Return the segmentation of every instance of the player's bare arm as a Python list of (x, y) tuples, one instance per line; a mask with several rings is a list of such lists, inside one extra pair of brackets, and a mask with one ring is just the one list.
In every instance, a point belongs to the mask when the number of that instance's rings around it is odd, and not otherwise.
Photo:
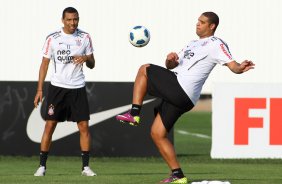
[(44, 81), (48, 70), (49, 62), (50, 64), (50, 59), (48, 58), (43, 57), (42, 60), (39, 72), (39, 78), (38, 83), (37, 90), (34, 100), (34, 104), (35, 108), (37, 107), (39, 102), (42, 102), (43, 94), (43, 87)]
[(95, 59), (93, 54), (89, 54), (91, 55), (76, 56), (74, 56), (74, 64), (83, 64), (85, 62), (87, 67), (91, 69), (93, 69), (95, 66)]
[(172, 69), (176, 67), (176, 65), (177, 67), (179, 63), (178, 62), (179, 57), (178, 57), (177, 53), (173, 52), (172, 52), (168, 54), (166, 60), (165, 65), (166, 63), (166, 68), (168, 69)]
[(93, 54), (89, 55), (86, 55), (87, 58), (86, 65), (88, 68), (93, 69), (95, 66), (95, 59)]
[(251, 61), (247, 60), (245, 60), (241, 63), (238, 63), (235, 61), (230, 62), (225, 65), (233, 72), (237, 74), (240, 74), (245, 72), (251, 69), (254, 69), (255, 64)]

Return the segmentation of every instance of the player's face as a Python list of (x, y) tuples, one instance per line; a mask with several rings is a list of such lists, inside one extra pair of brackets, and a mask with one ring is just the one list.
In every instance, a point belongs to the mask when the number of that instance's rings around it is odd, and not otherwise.
[(64, 28), (63, 29), (65, 33), (70, 34), (74, 33), (78, 26), (79, 18), (77, 13), (67, 13), (66, 11), (65, 16), (62, 20), (63, 24), (64, 24)]
[(214, 24), (210, 24), (208, 18), (202, 15), (198, 18), (198, 21), (196, 25), (196, 34), (201, 38), (203, 38), (211, 36), (214, 34), (213, 30), (215, 25)]

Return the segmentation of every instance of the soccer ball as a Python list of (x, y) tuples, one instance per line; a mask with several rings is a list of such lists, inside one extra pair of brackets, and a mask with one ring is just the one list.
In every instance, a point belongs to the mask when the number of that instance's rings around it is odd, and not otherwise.
[(150, 39), (150, 33), (148, 29), (146, 27), (142, 26), (135, 26), (135, 28), (134, 26), (130, 32), (129, 37), (129, 41), (133, 46), (137, 47), (141, 47), (145, 46), (149, 43)]

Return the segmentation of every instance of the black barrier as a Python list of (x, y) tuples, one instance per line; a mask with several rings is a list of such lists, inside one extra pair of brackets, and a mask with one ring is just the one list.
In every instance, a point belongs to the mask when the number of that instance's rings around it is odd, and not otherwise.
[[(90, 126), (90, 130), (92, 138), (92, 142), (91, 151), (94, 156), (107, 156), (111, 157), (122, 156), (136, 156), (140, 157), (147, 156), (160, 156), (150, 137), (150, 128), (154, 117), (153, 108), (159, 101), (147, 95), (144, 101), (149, 101), (142, 107), (141, 116), (141, 125), (137, 127), (133, 127), (128, 125), (124, 125), (115, 120), (115, 116), (111, 111), (115, 108), (115, 112), (123, 113), (127, 110), (123, 109), (131, 106), (133, 83), (125, 82), (87, 82), (86, 86), (90, 109), (91, 117), (96, 117), (96, 113), (104, 113), (103, 120), (97, 121), (95, 125)], [(8, 82), (0, 81), (0, 155), (21, 155), (25, 156), (38, 155), (40, 147), (40, 141), (33, 141), (39, 139), (38, 136), (42, 134), (42, 130), (35, 123), (41, 123), (40, 126), (44, 126), (44, 122), (41, 115), (45, 108), (45, 103), (42, 104), (41, 113), (34, 110), (33, 100), (36, 90), (37, 82)], [(50, 154), (55, 155), (61, 155), (76, 156), (80, 154), (79, 138), (79, 134), (77, 131), (60, 138), (52, 142)], [(173, 130), (168, 136), (173, 142)], [(45, 93), (49, 84), (45, 83), (44, 91)]]

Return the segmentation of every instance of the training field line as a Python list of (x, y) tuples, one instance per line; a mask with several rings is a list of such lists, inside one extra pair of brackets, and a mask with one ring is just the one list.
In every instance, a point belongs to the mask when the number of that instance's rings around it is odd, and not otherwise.
[(177, 133), (184, 135), (188, 135), (201, 138), (207, 139), (211, 139), (211, 137), (207, 135), (195, 133), (188, 132), (183, 130), (176, 130)]

